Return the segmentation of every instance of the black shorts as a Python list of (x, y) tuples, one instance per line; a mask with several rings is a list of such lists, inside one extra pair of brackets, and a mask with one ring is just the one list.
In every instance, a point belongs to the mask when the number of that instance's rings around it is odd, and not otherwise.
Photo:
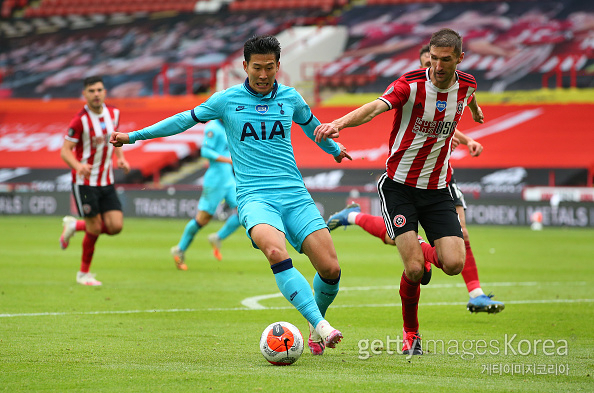
[(81, 217), (93, 217), (108, 211), (115, 210), (122, 211), (122, 206), (115, 189), (114, 185), (104, 186), (89, 186), (73, 184), (72, 188), (74, 197), (78, 212)]
[(455, 178), (452, 176), (449, 184), (448, 187), (454, 202), (455, 206), (462, 206), (466, 210), (467, 206), (465, 202), (464, 195), (457, 185)]
[(382, 213), (386, 226), (388, 235), (394, 240), (400, 234), (413, 230), (418, 233), (419, 222), (425, 231), (429, 244), (434, 245), (434, 240), (448, 236), (456, 236), (463, 238), (460, 222), (452, 197), (448, 188), (434, 190), (424, 189), (419, 189), (401, 184), (391, 180), (384, 172), (378, 183), (378, 191)]

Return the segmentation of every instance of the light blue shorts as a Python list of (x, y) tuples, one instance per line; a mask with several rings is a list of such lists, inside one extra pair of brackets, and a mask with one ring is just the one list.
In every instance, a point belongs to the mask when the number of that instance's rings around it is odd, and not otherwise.
[[(272, 226), (284, 233), (286, 238), (296, 251), (302, 254), (302, 244), (306, 237), (316, 231), (327, 227), (319, 211), (310, 195), (305, 188), (287, 190), (275, 190), (258, 193), (253, 193), (239, 198), (239, 220), (246, 229), (246, 233), (251, 241), (250, 230), (257, 224), (267, 224)], [(252, 241), (253, 247), (257, 247)]]
[(198, 210), (206, 212), (212, 216), (215, 212), (218, 206), (222, 200), (225, 200), (228, 206), (233, 209), (237, 206), (236, 188), (234, 184), (223, 187), (204, 187), (203, 191), (198, 204)]

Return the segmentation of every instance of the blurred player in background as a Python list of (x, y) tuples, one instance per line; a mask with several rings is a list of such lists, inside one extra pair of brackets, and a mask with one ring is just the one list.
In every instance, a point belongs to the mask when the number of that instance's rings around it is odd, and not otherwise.
[(113, 146), (109, 143), (110, 135), (118, 130), (120, 119), (120, 112), (117, 108), (105, 104), (106, 90), (101, 77), (95, 76), (84, 79), (82, 93), (87, 103), (84, 107), (71, 121), (61, 151), (61, 157), (72, 170), (72, 186), (74, 198), (79, 214), (84, 220), (78, 220), (70, 215), (63, 218), (63, 230), (60, 240), (61, 249), (67, 249), (70, 240), (76, 231), (85, 231), (82, 246), (82, 257), (80, 270), (76, 277), (77, 283), (90, 286), (98, 286), (102, 283), (95, 279), (95, 275), (89, 272), (97, 240), (100, 234), (116, 235), (121, 232), (123, 225), (122, 207), (115, 190), (112, 163), (112, 156), (115, 152), (118, 167), (129, 173), (130, 167), (121, 149)]
[(421, 68), (427, 68), (431, 67), (431, 60), (430, 49), (429, 44), (427, 44), (422, 47), (421, 48), (419, 52), (419, 57)]
[[(216, 93), (205, 102), (191, 110), (176, 115), (144, 129), (127, 134), (117, 133), (112, 135), (111, 142), (116, 146), (141, 140), (167, 136), (182, 132), (198, 123), (220, 118), (224, 121), (237, 183), (237, 195), (240, 220), (253, 244), (263, 252), (269, 263), (281, 293), (310, 323), (309, 347), (314, 355), (322, 355), (326, 346), (332, 348), (341, 340), (342, 334), (325, 320), (325, 312), (338, 293), (341, 272), (333, 242), (324, 220), (304, 185), (302, 177), (297, 167), (290, 139), (292, 122), (298, 123), (309, 138), (314, 139), (313, 133), (319, 122), (301, 96), (295, 89), (280, 84), (275, 80), (280, 64), (280, 44), (274, 36), (260, 36), (249, 39), (244, 45), (244, 69), (247, 75), (245, 82)], [(306, 254), (316, 271), (313, 281), (314, 295), (307, 280), (294, 266), (286, 247), (287, 240), (297, 252)], [(339, 163), (345, 158), (351, 159), (343, 145), (327, 139), (316, 144)]]
[[(504, 310), (505, 306), (502, 302), (492, 300), (492, 295), (485, 295), (480, 284), (476, 262), (470, 244), (465, 218), (466, 205), (463, 193), (457, 185), (452, 171), (452, 175), (448, 185), (451, 194), (460, 220), (466, 251), (466, 257), (464, 267), (461, 273), (466, 284), (470, 299), (466, 307), (471, 313), (478, 312), (497, 313)], [(379, 238), (386, 244), (395, 245), (395, 241), (388, 236), (384, 220), (380, 217), (361, 213), (359, 204), (351, 204), (344, 209), (332, 215), (326, 223), (332, 231), (340, 226), (357, 225), (369, 233)], [(460, 144), (467, 146), (472, 157), (479, 157), (484, 147), (479, 143), (456, 129), (452, 143), (452, 150)], [(427, 44), (420, 49), (420, 58), (421, 68), (427, 68), (431, 67), (430, 60), (429, 45)], [(431, 247), (428, 243), (421, 243), (422, 248)], [(426, 270), (431, 268), (430, 263), (426, 261)], [(430, 280), (430, 275), (425, 277)], [(422, 281), (422, 284), (429, 284)]]
[[(221, 201), (225, 200), (228, 206), (232, 209), (237, 208), (236, 187), (225, 129), (222, 120), (213, 120), (208, 122), (204, 130), (204, 140), (201, 149), (201, 156), (209, 160), (209, 167), (204, 176), (203, 191), (198, 204), (198, 210), (196, 216), (187, 223), (179, 243), (170, 249), (178, 270), (188, 270), (185, 261), (185, 253), (198, 231), (209, 223)], [(222, 257), (220, 250), (221, 242), (235, 231), (239, 226), (238, 214), (234, 212), (226, 221), (222, 228), (216, 233), (209, 235), (208, 239), (211, 244), (215, 258), (220, 261)]]
[[(441, 29), (431, 36), (430, 43), (431, 67), (424, 70), (415, 70), (408, 72), (388, 86), (384, 94), (376, 100), (366, 104), (331, 123), (321, 124), (314, 132), (316, 141), (339, 137), (341, 130), (347, 127), (354, 127), (372, 120), (376, 116), (390, 109), (395, 109), (394, 121), (389, 140), (390, 156), (386, 163), (386, 172), (381, 176), (378, 185), (382, 213), (389, 238), (394, 239), (404, 265), (399, 292), (402, 300), (403, 328), (403, 355), (423, 355), (419, 332), (418, 309), (421, 282), (425, 273), (425, 260), (433, 262), (448, 275), (456, 275), (462, 271), (465, 259), (465, 250), (462, 230), (453, 200), (447, 187), (449, 176), (449, 160), (454, 132), (467, 103), (476, 122), (483, 123), (483, 114), (474, 95), (477, 85), (473, 76), (457, 70), (457, 65), (463, 60), (462, 39), (459, 34), (450, 29)], [(436, 246), (429, 251), (420, 246), (418, 236), (418, 223), (423, 226), (430, 244)]]

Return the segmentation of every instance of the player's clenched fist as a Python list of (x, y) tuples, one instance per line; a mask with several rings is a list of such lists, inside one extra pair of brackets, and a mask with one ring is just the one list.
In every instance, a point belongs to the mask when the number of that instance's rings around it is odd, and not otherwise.
[(129, 137), (127, 133), (115, 132), (113, 132), (110, 137), (110, 143), (116, 147), (120, 147), (124, 144), (129, 144)]

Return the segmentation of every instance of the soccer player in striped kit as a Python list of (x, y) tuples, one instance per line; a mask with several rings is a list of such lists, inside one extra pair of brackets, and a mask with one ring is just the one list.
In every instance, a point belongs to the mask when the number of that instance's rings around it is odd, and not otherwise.
[(400, 283), (403, 319), (403, 354), (419, 355), (423, 353), (419, 334), (418, 309), (421, 281), (425, 272), (424, 266), (426, 258), (418, 238), (418, 223), (422, 225), (435, 254), (435, 264), (449, 275), (457, 275), (462, 271), (465, 259), (465, 249), (462, 231), (457, 212), (447, 186), (451, 174), (449, 160), (454, 132), (467, 104), (476, 122), (483, 123), (483, 114), (474, 95), (477, 85), (473, 76), (457, 70), (457, 65), (463, 60), (462, 39), (459, 34), (450, 29), (442, 29), (431, 35), (430, 44), (431, 68), (410, 71), (388, 86), (384, 94), (376, 100), (365, 105), (332, 122), (320, 125), (314, 132), (316, 142), (338, 137), (342, 128), (359, 126), (388, 110), (395, 109), (393, 127), (389, 136), (390, 155), (386, 163), (386, 171), (379, 180), (378, 187), (382, 212), (388, 234), (395, 242), (405, 267)]
[(70, 240), (76, 231), (85, 231), (82, 246), (82, 255), (81, 266), (76, 278), (77, 283), (90, 286), (98, 286), (102, 284), (89, 271), (93, 256), (96, 242), (100, 234), (115, 235), (122, 231), (123, 223), (122, 207), (115, 190), (112, 163), (112, 154), (116, 155), (118, 167), (129, 173), (130, 167), (121, 149), (109, 143), (110, 135), (118, 130), (120, 119), (120, 110), (105, 103), (106, 91), (102, 78), (97, 75), (84, 79), (82, 93), (87, 103), (81, 111), (72, 119), (60, 153), (62, 158), (72, 170), (72, 189), (78, 211), (83, 220), (78, 220), (70, 215), (63, 218), (63, 231), (59, 241), (62, 249), (67, 248)]
[[(341, 272), (333, 242), (327, 227), (305, 186), (296, 164), (291, 142), (292, 122), (298, 123), (309, 138), (314, 139), (313, 132), (320, 123), (296, 89), (278, 83), (275, 78), (280, 66), (280, 44), (274, 36), (260, 36), (249, 39), (244, 45), (244, 70), (248, 76), (245, 82), (213, 94), (207, 101), (191, 110), (180, 113), (144, 129), (127, 134), (113, 133), (110, 142), (116, 146), (141, 140), (173, 135), (184, 131), (199, 122), (223, 118), (236, 178), (239, 218), (254, 246), (260, 249), (268, 260), (280, 292), (306, 319), (310, 326), (309, 347), (313, 355), (322, 355), (326, 347), (334, 348), (342, 337), (342, 333), (330, 325), (325, 318), (326, 311), (338, 293)], [(306, 254), (316, 271), (313, 281), (314, 294), (304, 276), (294, 267), (286, 247), (287, 240), (297, 252)], [(351, 159), (343, 145), (327, 139), (316, 144), (339, 163), (345, 158)]]
[[(505, 306), (503, 302), (492, 300), (493, 294), (486, 295), (481, 288), (477, 267), (470, 243), (465, 217), (466, 202), (463, 194), (455, 180), (453, 169), (452, 174), (448, 184), (461, 224), (466, 251), (466, 257), (464, 267), (461, 273), (465, 282), (470, 297), (466, 307), (472, 313), (484, 312), (489, 313), (498, 313), (504, 310)], [(354, 203), (349, 205), (344, 209), (330, 216), (327, 223), (331, 231), (341, 226), (357, 225), (372, 235), (377, 237), (389, 245), (395, 245), (395, 240), (389, 237), (383, 217), (362, 213), (359, 205)], [(472, 157), (478, 157), (483, 149), (481, 144), (456, 129), (452, 144), (454, 150), (459, 143), (468, 147), (469, 153)], [(429, 44), (421, 47), (419, 60), (423, 69), (431, 67), (430, 58), (431, 60)], [(422, 240), (421, 247), (434, 258), (436, 256), (430, 245)], [(431, 278), (429, 273), (421, 283), (425, 286)], [(426, 261), (425, 271), (431, 268), (431, 263)]]

